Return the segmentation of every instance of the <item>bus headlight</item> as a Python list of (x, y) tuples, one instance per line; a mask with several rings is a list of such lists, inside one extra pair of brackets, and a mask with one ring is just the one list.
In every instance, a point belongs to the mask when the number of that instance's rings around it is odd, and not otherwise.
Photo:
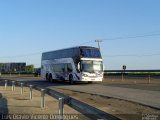
[(82, 76), (87, 77), (88, 75), (83, 73)]

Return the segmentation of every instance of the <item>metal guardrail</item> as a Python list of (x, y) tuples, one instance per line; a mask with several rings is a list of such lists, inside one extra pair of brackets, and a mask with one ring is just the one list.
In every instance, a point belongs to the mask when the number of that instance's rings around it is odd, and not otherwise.
[[(59, 100), (61, 98), (63, 98), (64, 101), (63, 102), (74, 109), (81, 113), (87, 117), (92, 119), (95, 120), (99, 119), (106, 120), (120, 120), (120, 119), (112, 115), (98, 109), (85, 103), (84, 103), (73, 98), (58, 92), (57, 91), (46, 88), (45, 89), (45, 94), (47, 94)], [(40, 91), (42, 91), (43, 88), (41, 88), (36, 85), (32, 85), (32, 90), (33, 89)], [(15, 83), (14, 85), (22, 86), (20, 85), (22, 85), (22, 81), (16, 81), (13, 83)], [(31, 85), (26, 83), (23, 83), (23, 86), (31, 88), (30, 87)], [(11, 85), (13, 84), (11, 84), (13, 80), (8, 80), (9, 84)], [(6, 82), (4, 82), (4, 86), (6, 86)], [(3, 81), (5, 81), (4, 79)], [(43, 105), (42, 107), (44, 107)]]
[(123, 71), (128, 72), (160, 72), (160, 70), (104, 70), (105, 73), (109, 72), (120, 73), (125, 72)]

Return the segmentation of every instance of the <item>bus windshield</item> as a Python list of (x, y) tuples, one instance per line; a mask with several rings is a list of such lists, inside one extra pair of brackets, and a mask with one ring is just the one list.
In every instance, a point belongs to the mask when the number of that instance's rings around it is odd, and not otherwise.
[(87, 58), (101, 58), (101, 55), (99, 49), (90, 49), (85, 48), (81, 49), (81, 56)]
[(103, 70), (103, 68), (102, 61), (98, 61), (86, 60), (82, 60), (81, 63), (81, 71), (84, 72), (94, 73), (95, 72), (102, 72)]

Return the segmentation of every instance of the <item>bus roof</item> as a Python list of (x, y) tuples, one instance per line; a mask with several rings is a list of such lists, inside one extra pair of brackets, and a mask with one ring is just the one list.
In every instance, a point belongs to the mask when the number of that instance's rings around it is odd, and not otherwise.
[(66, 48), (55, 50), (44, 52), (41, 54), (46, 53), (57, 51), (69, 49), (78, 48), (83, 48), (94, 49), (98, 49), (98, 48), (90, 46), (77, 46), (73, 47)]
[(50, 60), (64, 58), (71, 58), (75, 61), (80, 59), (81, 57), (88, 58), (101, 58), (101, 55), (99, 49), (95, 47), (87, 46), (76, 46), (78, 47), (73, 47), (57, 50), (51, 51), (42, 53), (42, 60)]

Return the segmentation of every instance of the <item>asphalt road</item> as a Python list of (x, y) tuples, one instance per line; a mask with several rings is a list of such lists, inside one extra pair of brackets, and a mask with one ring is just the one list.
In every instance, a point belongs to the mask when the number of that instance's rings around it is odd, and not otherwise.
[(37, 85), (43, 88), (48, 88), (52, 89), (56, 88), (72, 90), (73, 91), (77, 91), (84, 92), (86, 93), (99, 95), (108, 97), (112, 97), (121, 99), (136, 102), (145, 105), (160, 109), (160, 92), (158, 91), (152, 91), (146, 90), (134, 89), (128, 88), (116, 87), (99, 84), (93, 84), (79, 83), (75, 85), (70, 85), (70, 84), (66, 82), (67, 83), (58, 82), (52, 83), (42, 80), (22, 80), (23, 82), (27, 82), (28, 84)]

